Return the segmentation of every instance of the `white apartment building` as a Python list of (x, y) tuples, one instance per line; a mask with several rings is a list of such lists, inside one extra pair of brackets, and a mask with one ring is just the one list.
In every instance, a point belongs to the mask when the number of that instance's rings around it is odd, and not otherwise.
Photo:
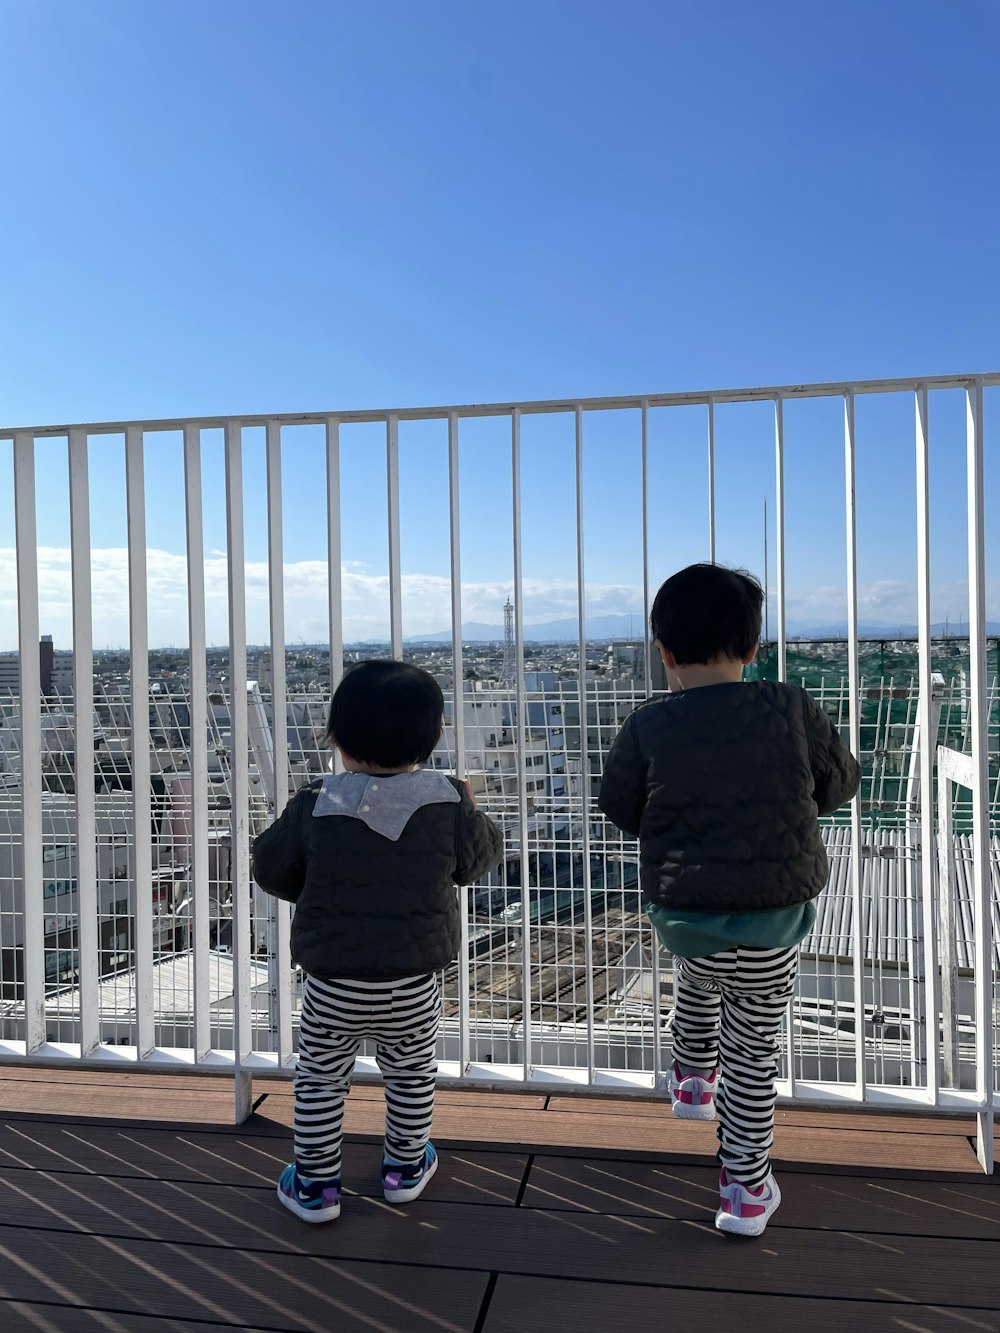
[[(41, 693), (44, 697), (73, 693), (73, 652), (55, 652), (51, 636), (46, 635), (41, 637), (39, 645), (39, 657)], [(20, 652), (7, 651), (0, 653), (0, 698), (6, 695), (20, 695)]]

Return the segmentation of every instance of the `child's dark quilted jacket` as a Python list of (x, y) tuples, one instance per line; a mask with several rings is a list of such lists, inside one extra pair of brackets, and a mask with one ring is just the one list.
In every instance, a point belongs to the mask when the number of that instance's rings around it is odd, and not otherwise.
[(830, 720), (803, 689), (774, 682), (707, 685), (640, 705), (626, 720), (608, 755), (599, 798), (600, 809), (623, 831), (639, 838), (642, 887), (646, 901), (687, 911), (722, 912), (771, 910), (799, 905), (817, 895), (828, 883), (828, 865), (817, 819), (850, 799), (858, 789), (861, 770)]
[[(393, 979), (438, 971), (455, 959), (460, 945), (460, 914), (456, 886), (473, 882), (503, 859), (501, 830), (475, 807), (463, 784), (440, 773), (425, 772), (367, 779), (362, 775), (342, 775), (309, 785), (294, 797), (278, 820), (254, 841), (252, 875), (263, 889), (296, 905), (291, 932), (292, 957), (308, 974), (323, 978)], [(388, 795), (393, 784), (416, 786), (419, 790), (411, 814), (404, 809), (388, 836), (371, 825), (387, 826), (407, 802)]]

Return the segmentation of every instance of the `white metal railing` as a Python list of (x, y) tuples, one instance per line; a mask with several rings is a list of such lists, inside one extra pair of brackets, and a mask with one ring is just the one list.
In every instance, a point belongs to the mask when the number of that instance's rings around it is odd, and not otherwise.
[[(956, 861), (952, 819), (952, 787), (959, 784), (972, 791), (974, 803), (982, 797), (985, 784), (980, 782), (976, 764), (985, 764), (987, 757), (980, 746), (969, 754), (941, 747), (937, 754), (939, 788), (938, 845), (939, 859), (941, 968), (926, 979), (929, 1003), (942, 1010), (943, 1074), (952, 1086), (960, 1083), (960, 1053), (958, 1037), (958, 967), (955, 952), (957, 929)], [(995, 1088), (994, 1061), (996, 1018), (995, 987), (988, 983), (996, 968), (992, 942), (995, 936), (996, 902), (990, 888), (991, 870), (988, 833), (982, 846), (973, 846), (972, 867), (973, 891), (970, 896), (974, 917), (973, 935), (975, 942), (974, 974), (988, 981), (975, 988), (975, 1047), (976, 1095), (989, 1108)], [(988, 1109), (977, 1114), (977, 1155), (985, 1172), (992, 1174), (994, 1158), (993, 1115)], [(974, 820), (973, 839), (986, 830), (986, 820)], [(937, 1045), (937, 1024), (933, 1024), (929, 1033), (935, 1054)]]
[[(603, 754), (626, 711), (658, 687), (647, 637), (634, 657), (631, 679), (598, 685), (587, 666), (586, 439), (598, 413), (623, 412), (638, 444), (641, 598), (647, 624), (652, 583), (669, 570), (652, 569), (651, 432), (681, 408), (705, 411), (708, 527), (699, 549), (678, 551), (675, 566), (719, 550), (717, 409), (773, 404), (777, 675), (796, 675), (786, 616), (788, 402), (831, 399), (843, 412), (844, 495), (815, 498), (843, 511), (848, 633), (842, 681), (809, 682), (865, 760), (866, 785), (846, 816), (829, 821), (831, 921), (805, 945), (798, 1000), (790, 1007), (779, 1090), (801, 1100), (977, 1112), (982, 1146), (996, 1099), (998, 783), (989, 761), (998, 708), (987, 670), (984, 390), (1000, 387), (998, 374), (514, 404), (34, 427), (0, 431), (12, 448), (20, 669), (16, 692), (3, 701), (0, 850), (0, 1058), (234, 1073), (239, 1116), (248, 1113), (253, 1076), (285, 1076), (294, 1068), (298, 987), (288, 962), (288, 909), (268, 902), (249, 883), (250, 838), (322, 761), (315, 721), (344, 670), (341, 444), (344, 432), (378, 425), (384, 433), (389, 652), (402, 657), (406, 592), (401, 532), (400, 424), (438, 421), (445, 463), (452, 639), (444, 666), (450, 715), (438, 760), (477, 782), (481, 803), (506, 825), (508, 864), (463, 897), (462, 957), (445, 976), (442, 1076), (463, 1081), (644, 1091), (659, 1085), (669, 1044), (670, 971), (637, 901), (635, 848), (600, 819), (592, 797)], [(860, 395), (909, 394), (913, 398), (918, 637), (911, 680), (873, 679), (859, 624), (855, 401)], [(521, 430), (527, 418), (564, 413), (573, 435), (577, 634), (571, 676), (550, 680), (527, 668)], [(485, 417), (506, 431), (507, 458), (491, 464), (508, 479), (511, 511), (496, 524), (510, 542), (514, 637), (514, 677), (466, 695), (464, 678), (460, 439)], [(282, 438), (288, 430), (318, 430), (325, 467), (328, 639), (322, 690), (293, 691), (286, 670)], [(969, 599), (967, 677), (937, 681), (931, 622), (930, 398), (964, 398)], [(164, 699), (150, 692), (145, 459), (168, 441), (183, 456), (188, 628), (183, 689), (168, 696), (179, 722), (163, 743)], [(113, 689), (93, 671), (90, 493), (92, 440), (110, 434), (123, 442), (128, 555), (129, 675)], [(72, 699), (42, 697), (36, 507), (36, 450), (50, 436), (67, 440), (74, 659)], [(270, 681), (258, 690), (248, 673), (244, 463), (248, 432), (264, 431)], [(229, 629), (223, 663), (206, 632), (205, 527), (202, 444), (222, 432)], [(972, 793), (947, 841), (960, 883), (938, 884), (938, 798), (959, 770), (935, 764), (940, 730), (946, 744), (963, 750), (961, 777)], [(57, 711), (68, 718), (60, 781), (52, 770)], [(54, 877), (60, 847), (71, 870)]]

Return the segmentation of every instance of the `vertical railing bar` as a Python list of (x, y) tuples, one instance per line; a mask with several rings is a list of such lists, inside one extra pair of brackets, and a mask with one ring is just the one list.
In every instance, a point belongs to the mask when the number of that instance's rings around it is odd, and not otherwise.
[(131, 426), (126, 429), (126, 495), (128, 540), (131, 712), (134, 932), (137, 1055), (141, 1059), (155, 1047), (153, 918), (152, 905), (152, 821), (149, 694), (147, 582), (143, 431)]
[[(917, 1058), (924, 1068), (924, 1078), (929, 1100), (936, 1105), (939, 1094), (939, 1016), (941, 1005), (941, 984), (938, 967), (934, 839), (934, 803), (933, 776), (936, 746), (932, 729), (931, 584), (929, 494), (929, 438), (928, 389), (920, 385), (915, 392), (915, 434), (918, 615), (918, 701), (919, 763), (920, 925), (911, 944), (915, 959), (919, 949), (923, 954), (923, 1023), (918, 1025), (918, 1015), (911, 1012), (911, 1032), (920, 1035)], [(914, 862), (912, 846), (908, 847), (907, 866), (912, 872)], [(914, 810), (907, 811), (907, 826), (912, 829)]]
[(521, 502), (520, 409), (514, 408), (511, 415), (512, 511), (512, 535), (515, 635), (515, 704), (516, 714), (515, 747), (517, 768), (518, 836), (522, 903), (521, 923), (522, 943), (522, 973), (521, 978), (523, 1043), (522, 1058), (524, 1083), (530, 1081), (532, 1068), (531, 1029), (531, 954), (529, 860), (528, 851), (526, 773), (525, 759), (526, 735), (524, 672), (523, 576), (522, 567)]
[(83, 430), (69, 431), (68, 454), (72, 580), (74, 729), (74, 756), (78, 906), (78, 939), (81, 1057), (90, 1054), (100, 1042), (99, 987), (100, 976), (97, 875), (95, 769), (91, 547), (87, 434)]
[(230, 738), (230, 869), (232, 912), (232, 952), (234, 987), (234, 1070), (236, 1077), (236, 1119), (241, 1122), (249, 1113), (251, 1078), (244, 1066), (252, 1051), (249, 962), (251, 947), (249, 850), (250, 846), (248, 753), (249, 749), (243, 488), (242, 431), (240, 423), (229, 420), (225, 426), (225, 467), (229, 612)]
[[(331, 415), (326, 422), (327, 531), (328, 595), (328, 617), (330, 650), (329, 671), (331, 700), (344, 674), (344, 663), (342, 539), (340, 445), (340, 421)], [(342, 762), (338, 751), (334, 749), (328, 762), (333, 771), (342, 771)]]
[(715, 454), (714, 399), (709, 397), (707, 405), (708, 411), (708, 489), (709, 511), (709, 560), (714, 564), (716, 557), (716, 519), (715, 496)]
[(39, 636), (38, 571), (34, 437), (28, 432), (19, 432), (14, 437), (13, 455), (18, 611), (19, 689), (20, 698), (21, 830), (23, 908), (24, 1039), (27, 1055), (46, 1044), (45, 998), (41, 734), (41, 684)]
[[(450, 573), (453, 671), (453, 722), (455, 742), (455, 771), (458, 778), (466, 778), (464, 715), (464, 671), (462, 621), (459, 423), (457, 413), (451, 410), (448, 415), (448, 442)], [(467, 885), (459, 887), (461, 924), (461, 939), (458, 966), (459, 1012), (459, 1074), (465, 1076), (470, 1060), (470, 972), (469, 897)]]
[(646, 698), (650, 698), (652, 691), (652, 660), (653, 648), (650, 630), (649, 525), (648, 498), (648, 403), (644, 401), (641, 406), (641, 480), (642, 536), (643, 602), (644, 681)]
[(288, 764), (287, 725), (280, 725), (286, 701), (285, 620), (284, 612), (281, 435), (280, 422), (268, 421), (266, 428), (266, 480), (267, 502), (269, 619), (273, 717), (274, 789), (271, 794), (276, 818), (281, 815), (287, 801), (288, 787)]
[(189, 422), (184, 428), (185, 511), (189, 641), (190, 703), (191, 824), (192, 928), (195, 1061), (204, 1060), (211, 1047), (210, 975), (209, 970), (210, 914), (207, 773), (208, 737), (206, 636), (201, 435), (200, 427)]
[[(778, 679), (783, 682), (787, 680), (787, 655), (785, 613), (785, 565), (784, 560), (785, 540), (783, 400), (779, 394), (774, 402), (775, 442), (776, 583), (777, 619)], [(795, 1046), (795, 1029), (794, 1020), (796, 997), (792, 996), (788, 1003), (786, 1018), (787, 1069), (790, 1095), (794, 1095), (796, 1079)], [(767, 540), (767, 533), (765, 528), (765, 545)]]
[[(854, 393), (849, 389), (844, 397), (845, 411), (845, 483), (848, 625), (849, 730), (850, 748), (855, 757), (860, 755), (860, 698), (858, 630), (857, 545), (855, 411)], [(865, 939), (862, 896), (862, 853), (861, 794), (860, 789), (851, 802), (851, 882), (855, 1031), (856, 1097), (863, 1101), (866, 1095), (864, 1000), (864, 969)]]
[(402, 659), (403, 652), (401, 565), (400, 534), (398, 420), (394, 414), (387, 418), (386, 433), (388, 512), (388, 540), (391, 654), (394, 659)]
[(967, 389), (967, 445), (970, 697), (971, 752), (974, 783), (972, 790), (972, 834), (975, 940), (976, 1090), (991, 1109), (978, 1115), (977, 1155), (985, 1171), (992, 1173), (993, 1164), (994, 1036), (993, 934), (988, 793), (988, 762), (986, 692), (986, 616), (983, 385), (979, 378)]
[[(644, 675), (646, 699), (652, 695), (652, 655), (654, 651), (650, 626), (649, 518), (648, 491), (648, 401), (641, 404), (641, 453), (643, 608)], [(662, 1057), (661, 1046), (660, 948), (659, 935), (647, 919), (651, 935), (651, 957), (652, 979), (651, 987), (653, 1038), (653, 1089), (660, 1086)]]
[[(588, 1083), (595, 1081), (593, 934), (590, 820), (590, 790), (586, 633), (586, 594), (584, 548), (584, 520), (583, 435), (582, 410), (578, 403), (575, 408), (575, 451), (577, 543), (578, 633), (579, 652), (578, 673), (580, 697), (581, 799), (583, 867), (585, 987), (587, 1014), (587, 1061)], [(595, 686), (595, 708), (598, 727), (600, 719), (600, 704)]]
[[(271, 794), (274, 818), (280, 817), (287, 802), (289, 782), (283, 559), (283, 541), (281, 427), (279, 422), (269, 421), (266, 427), (265, 445), (266, 451), (269, 601), (269, 620), (271, 655), (271, 685), (274, 788)], [(292, 1056), (290, 934), (290, 909), (288, 904), (269, 896), (268, 901), (268, 928), (269, 984), (275, 1004), (273, 1025), (279, 1063), (285, 1065)]]
[(344, 666), (343, 606), (342, 599), (342, 542), (340, 452), (340, 423), (336, 417), (331, 416), (326, 419), (327, 529), (329, 642), (330, 646), (330, 686), (331, 698), (342, 678)]
[(778, 656), (778, 679), (783, 682), (787, 680), (786, 601), (785, 570), (785, 512), (784, 467), (783, 400), (780, 395), (775, 400), (775, 476), (776, 498), (776, 557)]

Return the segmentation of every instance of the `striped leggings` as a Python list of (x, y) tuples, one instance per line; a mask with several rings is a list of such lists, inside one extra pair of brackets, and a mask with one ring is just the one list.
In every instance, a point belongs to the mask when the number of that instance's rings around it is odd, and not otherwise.
[(384, 1080), (386, 1104), (385, 1154), (400, 1163), (421, 1163), (429, 1135), (433, 1111), (436, 1068), (436, 1038), (442, 1010), (438, 980), (433, 974), (387, 981), (325, 980), (307, 976), (301, 1013), (297, 1071), (294, 1081), (295, 1099), (294, 1137), (296, 1162), (301, 1176), (326, 1179), (340, 1175), (344, 1105), (361, 1042), (367, 1038), (376, 1042), (376, 1059)]
[(773, 1140), (777, 1038), (797, 974), (798, 947), (773, 949), (739, 946), (702, 958), (675, 958), (674, 1058), (682, 1065), (701, 1072), (721, 1068), (717, 1100), (719, 1158), (731, 1177), (751, 1187), (765, 1180), (769, 1171), (769, 1153)]

